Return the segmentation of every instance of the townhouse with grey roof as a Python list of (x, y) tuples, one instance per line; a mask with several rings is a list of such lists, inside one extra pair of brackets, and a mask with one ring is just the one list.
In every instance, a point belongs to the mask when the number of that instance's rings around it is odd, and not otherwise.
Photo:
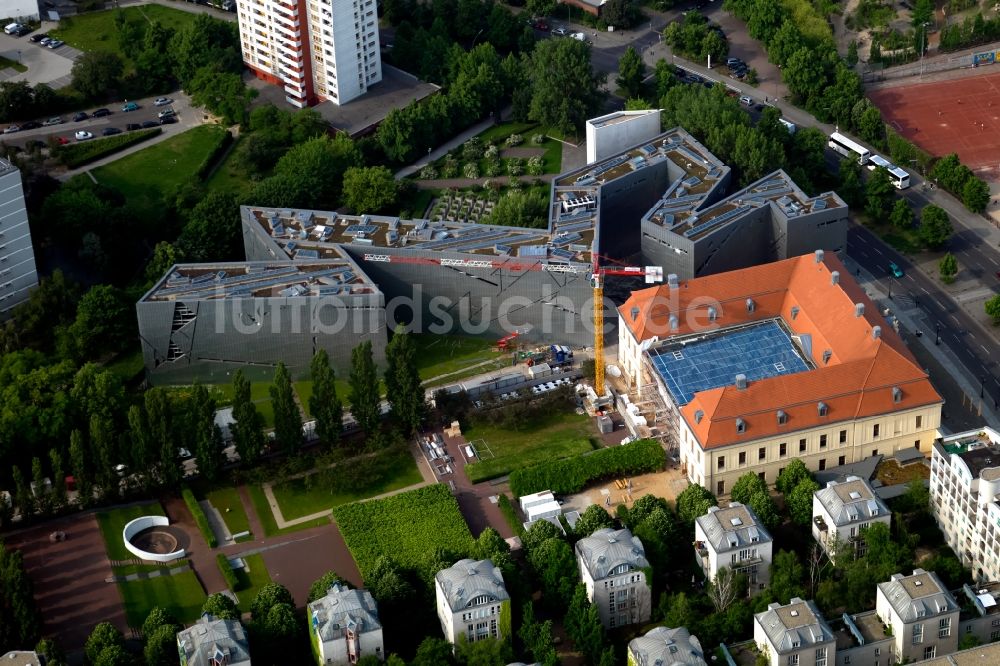
[(587, 591), (588, 600), (597, 607), (603, 625), (607, 628), (612, 628), (649, 621), (651, 613), (651, 588), (645, 572), (650, 566), (646, 558), (642, 542), (627, 529), (602, 528), (577, 542), (575, 549), (580, 574)]
[(697, 518), (695, 522), (695, 551), (698, 563), (708, 580), (715, 580), (721, 568), (730, 568), (733, 572), (746, 575), (748, 582), (748, 592), (752, 597), (768, 585), (772, 555), (772, 537), (761, 524), (751, 508), (737, 502), (731, 502), (727, 508), (711, 507), (706, 514)]
[(627, 656), (629, 666), (707, 666), (701, 644), (697, 637), (691, 635), (685, 627), (671, 628), (659, 626), (629, 642)]
[(382, 624), (379, 619), (377, 604), (368, 590), (351, 589), (336, 582), (328, 590), (326, 595), (308, 605), (310, 628), (316, 638), (317, 660), (320, 665), (346, 666), (357, 663), (363, 657), (374, 656), (381, 660), (385, 660)]
[(813, 494), (812, 525), (812, 535), (834, 563), (839, 549), (850, 546), (856, 557), (862, 556), (868, 551), (861, 532), (875, 523), (884, 523), (888, 528), (891, 524), (891, 513), (885, 503), (873, 490), (868, 482), (856, 476), (850, 476), (842, 482), (832, 481)]
[(237, 620), (215, 618), (206, 612), (194, 625), (177, 633), (177, 643), (180, 662), (180, 666), (251, 666), (247, 634), (242, 624)]
[(505, 633), (509, 630), (510, 599), (500, 570), (489, 560), (461, 559), (450, 567), (439, 571), (435, 576), (435, 588), (437, 612), (445, 638), (454, 645), (463, 634), (469, 642), (490, 638), (501, 640), (509, 638)]
[(769, 666), (832, 666), (836, 651), (835, 637), (830, 627), (813, 602), (794, 597), (785, 605), (771, 603), (767, 610), (754, 616), (754, 642), (760, 652), (765, 655)]
[(885, 626), (890, 628), (895, 639), (895, 656), (898, 661), (918, 661), (956, 652), (958, 644), (959, 606), (954, 598), (933, 572), (915, 569), (912, 575), (893, 574), (890, 581), (878, 584), (876, 599), (876, 613)]

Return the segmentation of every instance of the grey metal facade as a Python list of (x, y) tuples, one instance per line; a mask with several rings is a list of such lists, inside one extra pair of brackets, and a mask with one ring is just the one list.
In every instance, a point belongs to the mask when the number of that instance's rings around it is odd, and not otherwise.
[(10, 317), (12, 309), (29, 298), (30, 292), (38, 283), (35, 260), (27, 213), (24, 199), (20, 170), (5, 160), (0, 160), (0, 322)]

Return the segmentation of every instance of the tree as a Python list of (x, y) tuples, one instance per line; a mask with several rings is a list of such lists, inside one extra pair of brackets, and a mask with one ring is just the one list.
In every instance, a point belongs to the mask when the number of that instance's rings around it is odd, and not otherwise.
[(320, 440), (329, 445), (336, 445), (339, 441), (343, 426), (343, 406), (336, 392), (335, 375), (334, 371), (330, 364), (326, 350), (320, 349), (315, 354), (310, 367), (313, 384), (313, 391), (309, 399), (310, 412), (316, 421), (316, 433)]
[(913, 224), (914, 215), (906, 199), (898, 198), (894, 204), (890, 216), (890, 220), (894, 228), (901, 230), (906, 230), (911, 228)]
[(984, 303), (985, 312), (991, 319), (994, 326), (1000, 325), (1000, 294), (993, 296)]
[(192, 433), (194, 437), (198, 471), (209, 482), (215, 481), (220, 475), (226, 461), (224, 451), (221, 431), (215, 421), (215, 402), (204, 385), (196, 384), (193, 391), (190, 419)]
[(965, 182), (961, 190), (961, 197), (964, 205), (971, 211), (976, 213), (980, 213), (984, 212), (990, 200), (990, 190), (988, 184), (984, 181), (971, 175)]
[(530, 118), (544, 125), (550, 125), (564, 132), (572, 132), (581, 128), (586, 119), (593, 116), (599, 106), (602, 96), (599, 87), (602, 79), (591, 67), (589, 45), (574, 39), (540, 41), (531, 54), (526, 66), (532, 92), (529, 113)]
[[(44, 638), (39, 640), (35, 647), (35, 652), (45, 659), (43, 663), (47, 666), (66, 666), (66, 658), (64, 650), (51, 638)], [(176, 659), (176, 648), (174, 644), (174, 655)]]
[(819, 489), (819, 485), (811, 478), (806, 478), (799, 482), (791, 492), (790, 494), (786, 495), (786, 505), (793, 520), (800, 525), (805, 526), (809, 525), (812, 519), (812, 506), (813, 494)]
[(175, 74), (178, 80), (185, 84), (191, 80), (201, 68), (208, 67), (219, 72), (238, 74), (242, 69), (238, 28), (234, 25), (220, 20), (206, 14), (199, 14), (191, 24), (176, 33), (170, 45), (170, 52), (173, 57)]
[(698, 484), (691, 484), (678, 495), (676, 502), (678, 517), (687, 524), (692, 525), (697, 517), (705, 515), (710, 507), (719, 505), (717, 499), (706, 489)]
[(911, 24), (916, 28), (923, 27), (925, 23), (933, 22), (934, 6), (933, 0), (915, 0), (911, 15)]
[(525, 550), (530, 553), (534, 549), (550, 538), (555, 538), (562, 539), (562, 532), (550, 522), (540, 520), (532, 523), (522, 536), (522, 543)]
[(176, 635), (179, 628), (175, 626), (166, 625), (158, 627), (150, 633), (144, 633), (146, 640), (143, 652), (147, 666), (174, 666), (177, 661), (177, 640)]
[[(236, 192), (210, 191), (194, 205), (188, 214), (187, 220), (177, 241), (177, 247), (180, 254), (185, 260), (197, 262), (238, 260), (243, 257), (243, 245), (239, 207), (240, 201)], [(156, 275), (157, 280), (162, 273)]]
[(543, 17), (552, 15), (555, 11), (557, 6), (556, 0), (527, 0), (525, 4), (525, 11), (531, 16), (539, 16)]
[(605, 643), (604, 631), (597, 608), (587, 600), (586, 587), (582, 584), (577, 584), (565, 615), (564, 626), (567, 634), (573, 642), (576, 649), (583, 653), (590, 663), (596, 663), (599, 659)]
[(352, 364), (349, 379), (350, 392), (349, 401), (351, 408), (351, 413), (361, 429), (370, 437), (374, 435), (377, 429), (380, 417), (379, 400), (379, 381), (373, 357), (371, 341), (366, 341), (352, 349)]
[(102, 355), (110, 349), (120, 349), (135, 338), (135, 313), (134, 306), (122, 291), (109, 285), (98, 285), (88, 290), (78, 303), (76, 317), (69, 329), (69, 333), (81, 358), (94, 358)]
[(494, 225), (534, 228), (545, 228), (547, 224), (548, 195), (536, 189), (511, 190), (500, 196), (486, 222)]
[(776, 481), (776, 489), (784, 495), (790, 494), (800, 482), (806, 479), (811, 479), (812, 475), (801, 459), (793, 459), (782, 471), (779, 475)]
[(344, 172), (343, 181), (343, 195), (345, 204), (356, 213), (366, 213), (373, 214), (382, 212), (394, 206), (398, 193), (398, 183), (390, 170), (382, 165), (373, 167), (351, 167)]
[(589, 536), (600, 529), (613, 527), (613, 519), (601, 505), (597, 504), (592, 504), (583, 512), (574, 527), (574, 531), (578, 536), (583, 537)]
[(35, 501), (28, 483), (25, 479), (23, 473), (19, 467), (15, 465), (12, 469), (11, 479), (14, 488), (13, 501), (21, 517), (22, 524), (26, 523), (29, 518), (35, 513)]
[(150, 439), (152, 448), (159, 453), (158, 475), (163, 484), (172, 487), (178, 484), (182, 476), (178, 454), (178, 445), (175, 438), (174, 412), (168, 394), (161, 388), (154, 387), (145, 393), (144, 400)]
[(195, 75), (185, 86), (185, 90), (190, 94), (193, 104), (204, 107), (213, 113), (221, 117), (226, 124), (240, 123), (245, 121), (249, 104), (257, 94), (256, 90), (244, 85), (239, 74), (218, 71), (211, 67), (203, 67), (196, 71)]
[(283, 362), (279, 362), (275, 371), (274, 382), (269, 390), (274, 412), (275, 426), (274, 430), (276, 443), (290, 454), (296, 452), (302, 443), (302, 417), (295, 399), (290, 376)]
[(131, 666), (135, 663), (135, 659), (128, 652), (123, 645), (109, 645), (100, 652), (92, 666)]
[(326, 572), (325, 574), (311, 584), (308, 594), (307, 600), (307, 604), (315, 601), (326, 596), (327, 592), (334, 584), (338, 584), (343, 587), (350, 588), (350, 584), (345, 581), (335, 572), (331, 570)]
[(762, 492), (766, 494), (768, 490), (766, 482), (755, 473), (751, 472), (747, 472), (739, 477), (733, 486), (731, 492), (731, 500), (737, 502), (744, 504), (748, 504), (752, 496), (758, 492)]
[(51, 495), (45, 483), (46, 479), (40, 458), (33, 456), (32, 463), (32, 483), (34, 487), (35, 501), (35, 511), (40, 515), (47, 515), (52, 507)]
[(24, 569), (21, 551), (8, 550), (0, 540), (0, 597), (3, 601), (0, 605), (0, 650), (7, 651), (33, 645), (39, 638), (40, 623), (33, 596), (32, 583)]
[(779, 550), (774, 556), (770, 570), (770, 581), (768, 589), (769, 599), (786, 605), (792, 597), (805, 597), (805, 592), (802, 586), (805, 574), (805, 570), (794, 551)]
[(944, 255), (939, 262), (939, 271), (942, 281), (949, 285), (952, 281), (953, 282), (958, 270), (957, 260), (954, 255), (949, 252)]
[(937, 249), (943, 246), (952, 235), (953, 229), (949, 216), (943, 209), (935, 205), (928, 205), (922, 208), (919, 234), (926, 246), (932, 249)]
[(541, 586), (543, 600), (547, 607), (554, 611), (565, 608), (571, 600), (577, 580), (576, 572), (577, 566), (573, 548), (561, 538), (555, 537), (546, 540), (528, 552), (528, 560)]
[[(290, 657), (300, 650), (300, 636), (302, 628), (295, 612), (293, 602), (289, 601), (274, 604), (268, 610), (262, 621), (255, 621), (256, 626), (266, 639), (265, 658), (264, 663), (287, 663), (291, 661)], [(267, 655), (271, 655), (271, 659), (267, 659)]]
[(127, 415), (131, 445), (131, 462), (134, 470), (141, 471), (145, 487), (153, 481), (152, 472), (155, 466), (158, 452), (152, 448), (152, 443), (149, 436), (149, 429), (144, 410), (140, 403), (129, 407)]
[(894, 188), (888, 171), (882, 167), (878, 167), (869, 179), (866, 188), (866, 201), (865, 210), (875, 223), (880, 223), (887, 214), (889, 209), (889, 204), (894, 194)]
[(202, 614), (208, 614), (217, 619), (223, 619), (240, 620), (240, 612), (235, 602), (228, 595), (220, 593), (214, 593), (208, 596), (202, 607)]
[[(247, 465), (254, 465), (259, 458), (263, 451), (265, 440), (263, 430), (263, 420), (252, 400), (250, 382), (239, 368), (234, 375), (233, 420), (230, 429), (236, 450), (242, 462)], [(316, 413), (315, 406), (312, 413)]]
[(333, 210), (337, 206), (344, 174), (348, 168), (361, 162), (361, 157), (354, 143), (344, 133), (332, 138), (323, 136), (308, 140), (293, 147), (280, 158), (275, 168), (275, 174), (286, 188), (291, 206)]
[(90, 663), (96, 665), (98, 658), (105, 649), (117, 647), (124, 648), (124, 638), (122, 634), (115, 626), (108, 622), (101, 622), (94, 627), (86, 641), (84, 649), (86, 657)]
[(123, 59), (115, 53), (104, 51), (86, 51), (75, 60), (71, 73), (73, 87), (82, 94), (85, 98), (94, 99), (107, 95), (108, 91), (117, 89), (124, 69)]
[(157, 629), (165, 626), (173, 628), (180, 624), (173, 615), (167, 610), (161, 607), (153, 607), (148, 614), (142, 625), (142, 634), (148, 637)]
[(551, 620), (540, 623), (535, 620), (534, 607), (532, 601), (527, 601), (524, 605), (521, 625), (518, 634), (525, 648), (529, 652), (535, 663), (541, 666), (556, 666), (560, 663), (553, 643), (552, 626)]
[(393, 416), (401, 425), (405, 433), (410, 434), (416, 433), (423, 421), (426, 409), (425, 404), (425, 394), (416, 364), (416, 352), (412, 336), (400, 325), (396, 329), (386, 349), (386, 369), (384, 375), (387, 399), (391, 407)]
[(861, 179), (860, 165), (853, 159), (840, 160), (839, 169), (839, 179), (840, 183), (837, 191), (847, 204), (852, 207), (856, 207), (860, 205), (864, 202), (864, 185)]
[(855, 67), (859, 59), (858, 52), (858, 46), (856, 40), (851, 40), (848, 46), (847, 54), (845, 60), (848, 66), (852, 68)]
[(747, 503), (754, 512), (759, 520), (768, 528), (772, 528), (778, 525), (780, 521), (778, 513), (773, 500), (768, 492), (757, 490), (749, 499)]
[(745, 593), (745, 581), (729, 567), (724, 566), (719, 568), (713, 580), (710, 581), (707, 587), (707, 594), (717, 613), (724, 613), (742, 593)]
[(272, 608), (280, 604), (288, 604), (294, 607), (294, 601), (289, 591), (283, 585), (276, 583), (268, 583), (259, 590), (251, 604), (250, 609), (253, 620), (258, 621), (264, 619)]
[(646, 75), (645, 65), (641, 57), (631, 44), (619, 60), (618, 75), (616, 83), (624, 92), (626, 98), (633, 98), (641, 96), (642, 90), (642, 83)]
[(434, 637), (427, 637), (420, 644), (413, 659), (410, 663), (410, 666), (447, 666), (454, 663), (453, 652), (453, 645), (442, 639)]
[(87, 468), (87, 458), (82, 439), (82, 433), (78, 430), (72, 430), (70, 437), (70, 445), (69, 449), (71, 470), (78, 493), (78, 503), (82, 506), (87, 506), (92, 498), (92, 489), (89, 472)]
[(57, 448), (49, 449), (49, 460), (51, 472), (52, 490), (52, 501), (55, 508), (60, 508), (66, 505), (67, 495), (65, 479), (65, 470), (63, 463), (62, 456)]
[(679, 592), (668, 596), (664, 594), (660, 603), (660, 607), (663, 623), (669, 627), (690, 627), (694, 625), (699, 618), (697, 612), (687, 594), (683, 592)]

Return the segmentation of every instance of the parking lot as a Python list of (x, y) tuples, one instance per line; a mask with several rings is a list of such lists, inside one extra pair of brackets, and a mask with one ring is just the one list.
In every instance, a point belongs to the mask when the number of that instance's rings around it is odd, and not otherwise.
[[(57, 49), (50, 49), (30, 41), (31, 34), (21, 37), (17, 37), (0, 32), (0, 55), (14, 61), (19, 62), (27, 67), (27, 71), (20, 72), (10, 69), (0, 71), (0, 80), (13, 81), (24, 80), (33, 85), (44, 83), (56, 89), (70, 84), (72, 65), (81, 52), (65, 44)], [(43, 33), (48, 29), (55, 29), (55, 22), (44, 21), (41, 28), (33, 34)]]

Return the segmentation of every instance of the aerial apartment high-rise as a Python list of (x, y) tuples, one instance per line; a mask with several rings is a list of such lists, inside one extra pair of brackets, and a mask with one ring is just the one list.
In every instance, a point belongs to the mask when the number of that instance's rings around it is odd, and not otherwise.
[(369, 86), (382, 80), (376, 0), (239, 0), (237, 4), (243, 61), (259, 78), (283, 87), (287, 102), (300, 108), (325, 101), (342, 105), (366, 93)]
[(34, 253), (22, 185), (21, 174), (18, 168), (6, 160), (0, 160), (0, 322), (10, 317), (15, 306), (27, 300), (31, 291), (38, 283)]

